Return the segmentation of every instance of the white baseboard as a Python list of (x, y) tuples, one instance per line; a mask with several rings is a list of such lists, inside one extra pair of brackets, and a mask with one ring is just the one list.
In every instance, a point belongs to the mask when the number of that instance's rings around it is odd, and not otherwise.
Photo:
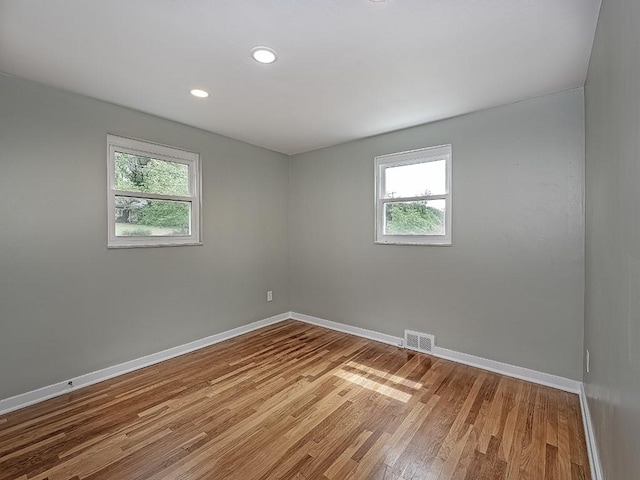
[(584, 427), (586, 440), (591, 472), (592, 480), (604, 480), (602, 468), (597, 447), (596, 439), (586, 393), (584, 383), (580, 383), (580, 399), (583, 423)]
[[(432, 355), (449, 360), (508, 376), (578, 394), (581, 382), (558, 376), (484, 358), (435, 346)], [(403, 346), (403, 338), (377, 332), (294, 312), (290, 312), (290, 317), (296, 320), (359, 336), (397, 346)]]
[(403, 346), (403, 338), (381, 333), (374, 331), (365, 329), (327, 320), (309, 315), (293, 312), (289, 312), (290, 318), (296, 320), (323, 327), (333, 330), (351, 334), (365, 338), (396, 346)]
[(578, 394), (580, 390), (580, 386), (581, 382), (563, 377), (497, 361), (459, 352), (435, 346), (433, 350), (432, 354), (438, 357), (478, 368), (500, 374), (519, 379), (573, 393)]
[(69, 386), (67, 380), (21, 394), (8, 398), (0, 400), (0, 415), (26, 407), (60, 395), (134, 371), (206, 347), (290, 318), (289, 312), (287, 312), (224, 332), (136, 359), (70, 379), (74, 386)]

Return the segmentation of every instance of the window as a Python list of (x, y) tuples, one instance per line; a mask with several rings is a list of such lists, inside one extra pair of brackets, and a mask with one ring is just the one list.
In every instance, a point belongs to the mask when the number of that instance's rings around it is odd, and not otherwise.
[(200, 163), (198, 154), (162, 145), (110, 135), (108, 135), (108, 247), (127, 247), (193, 245), (200, 244)]
[(431, 245), (451, 245), (451, 145), (434, 147), (375, 157), (376, 193), (376, 243), (387, 244)]

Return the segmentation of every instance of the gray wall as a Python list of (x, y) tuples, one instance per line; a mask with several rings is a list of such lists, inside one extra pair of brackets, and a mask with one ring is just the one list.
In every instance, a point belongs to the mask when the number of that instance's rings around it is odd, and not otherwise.
[[(291, 310), (397, 335), (406, 327), (437, 334), (439, 346), (577, 379), (581, 378), (583, 298), (583, 91), (579, 90), (502, 107), (289, 158), (233, 140), (120, 107), (13, 78), (0, 77), (0, 399)], [(197, 151), (203, 158), (204, 247), (106, 250), (106, 133), (136, 137)], [(448, 142), (453, 143), (453, 247), (407, 247), (373, 245), (373, 156)], [(265, 302), (265, 290), (274, 289), (274, 302)]]
[(609, 480), (633, 480), (640, 478), (640, 131), (640, 28), (640, 3), (636, 0), (603, 0), (585, 91), (586, 107), (586, 299), (585, 345), (591, 355), (591, 372), (585, 376), (586, 388), (605, 475)]
[[(288, 310), (287, 273), (287, 217), (288, 157), (257, 147), (113, 105), (0, 75), (0, 399), (249, 323)], [(106, 132), (155, 141), (199, 152), (203, 161), (204, 246), (114, 250), (106, 249)], [(266, 303), (266, 290), (274, 290), (274, 302)]]
[[(408, 328), (435, 334), (439, 346), (575, 379), (582, 379), (584, 256), (583, 188), (584, 138), (583, 90), (578, 90), (488, 110), (432, 124), (378, 136), (293, 157), (290, 173), (290, 284), (291, 310), (399, 336)], [(374, 156), (446, 143), (453, 144), (453, 247), (373, 245)]]

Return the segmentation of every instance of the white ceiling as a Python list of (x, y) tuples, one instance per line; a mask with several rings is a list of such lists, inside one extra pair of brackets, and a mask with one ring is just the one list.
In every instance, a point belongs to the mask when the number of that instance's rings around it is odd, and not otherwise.
[[(287, 154), (293, 154), (537, 96), (583, 86), (601, 0), (387, 0), (383, 2), (355, 0), (0, 0), (0, 71), (168, 118)], [(279, 60), (273, 65), (259, 65), (249, 57), (252, 46), (267, 45), (279, 52)], [(197, 86), (212, 93), (206, 101), (193, 98), (188, 91)]]

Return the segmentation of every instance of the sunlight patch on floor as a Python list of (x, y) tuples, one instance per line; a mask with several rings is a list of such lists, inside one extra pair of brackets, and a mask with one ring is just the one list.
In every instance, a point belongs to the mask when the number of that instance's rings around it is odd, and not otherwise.
[(369, 367), (353, 361), (349, 361), (346, 365), (353, 368), (357, 369), (370, 374), (376, 375), (383, 378), (390, 380), (394, 383), (402, 385), (417, 390), (423, 387), (422, 383), (415, 382), (402, 377)]
[(356, 374), (344, 371), (345, 370), (339, 370), (335, 375), (350, 382), (365, 388), (406, 403), (410, 400), (411, 396), (410, 394), (400, 391), (394, 388), (368, 379), (361, 375)]

